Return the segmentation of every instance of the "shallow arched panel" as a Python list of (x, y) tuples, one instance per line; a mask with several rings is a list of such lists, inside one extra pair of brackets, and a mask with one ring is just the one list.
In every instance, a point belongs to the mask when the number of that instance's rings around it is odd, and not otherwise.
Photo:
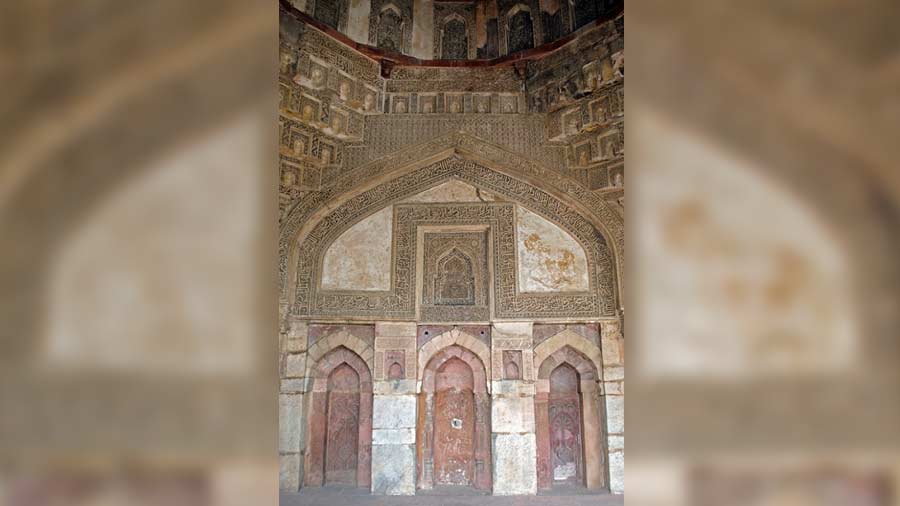
[(580, 377), (576, 369), (567, 363), (562, 363), (550, 373), (549, 422), (550, 463), (553, 485), (570, 484), (582, 485), (584, 472), (582, 427), (581, 414), (582, 410), (579, 394)]
[(345, 363), (335, 368), (328, 377), (328, 394), (325, 463), (325, 484), (356, 486), (359, 455), (359, 448), (360, 382), (359, 376), (351, 366)]
[(474, 479), (476, 419), (473, 386), (473, 372), (469, 364), (460, 359), (454, 357), (441, 365), (436, 374), (434, 404), (434, 477), (435, 485), (455, 485), (472, 486)]
[(544, 218), (520, 206), (517, 206), (518, 276), (519, 290), (525, 292), (589, 291), (590, 285), (588, 263), (584, 248), (568, 233)]
[(373, 402), (371, 372), (365, 361), (358, 354), (343, 346), (338, 346), (319, 358), (311, 368), (313, 380), (308, 407), (307, 451), (305, 457), (305, 486), (342, 485), (369, 489), (371, 481), (372, 412)]

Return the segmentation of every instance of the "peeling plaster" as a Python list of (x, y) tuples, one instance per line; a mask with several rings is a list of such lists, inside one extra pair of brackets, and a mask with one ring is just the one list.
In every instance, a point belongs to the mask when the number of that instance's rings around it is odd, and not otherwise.
[(520, 206), (517, 206), (518, 272), (519, 291), (527, 292), (589, 291), (589, 282), (586, 255), (580, 244), (567, 233), (552, 223)]
[(322, 288), (328, 290), (349, 290), (386, 291), (390, 289), (391, 259), (391, 241), (393, 214), (393, 207), (389, 206), (361, 221), (343, 233), (327, 250), (323, 265)]

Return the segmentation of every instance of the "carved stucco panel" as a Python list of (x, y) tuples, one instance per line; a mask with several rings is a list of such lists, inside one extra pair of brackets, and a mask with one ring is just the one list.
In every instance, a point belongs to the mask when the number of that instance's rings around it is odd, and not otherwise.
[[(496, 316), (501, 318), (524, 317), (591, 317), (613, 314), (615, 306), (615, 295), (611, 257), (603, 238), (583, 216), (545, 192), (523, 182), (462, 159), (452, 158), (431, 165), (373, 188), (348, 201), (323, 219), (308, 235), (298, 258), (298, 274), (295, 314), (322, 314), (367, 315), (385, 311), (389, 317), (414, 317), (415, 229), (400, 225), (405, 217), (419, 216), (411, 221), (423, 224), (433, 223), (456, 224), (489, 223), (495, 230), (494, 249), (498, 265), (495, 274)], [(530, 296), (516, 292), (516, 259), (512, 218), (514, 208), (508, 204), (493, 204), (445, 206), (397, 206), (394, 227), (394, 285), (392, 291), (378, 294), (352, 293), (318, 293), (317, 267), (324, 247), (345, 229), (347, 223), (352, 223), (371, 209), (389, 205), (391, 199), (404, 198), (449, 178), (455, 178), (481, 188), (527, 202), (532, 209), (544, 213), (584, 244), (589, 245), (592, 292), (584, 295), (564, 294)]]

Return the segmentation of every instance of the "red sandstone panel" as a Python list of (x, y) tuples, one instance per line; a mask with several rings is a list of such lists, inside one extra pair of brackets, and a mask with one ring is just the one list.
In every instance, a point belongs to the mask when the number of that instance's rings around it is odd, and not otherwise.
[(562, 483), (583, 484), (583, 448), (580, 413), (580, 402), (578, 390), (578, 375), (574, 368), (567, 365), (562, 365), (553, 371), (550, 378), (549, 421), (550, 431), (550, 451), (551, 474), (553, 483)]
[(473, 484), (474, 466), (475, 407), (474, 402), (472, 371), (466, 363), (456, 358), (447, 362), (438, 373), (436, 379), (436, 386), (434, 424), (434, 478), (435, 484), (468, 486)]

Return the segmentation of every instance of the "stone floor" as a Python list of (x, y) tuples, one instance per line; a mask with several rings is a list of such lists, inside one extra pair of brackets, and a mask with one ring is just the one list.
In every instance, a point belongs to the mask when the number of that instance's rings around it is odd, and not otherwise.
[(434, 494), (411, 496), (373, 496), (357, 489), (339, 489), (328, 488), (311, 490), (307, 488), (299, 493), (282, 493), (280, 497), (280, 506), (533, 506), (624, 506), (624, 496), (618, 495), (585, 493), (583, 489), (575, 489), (556, 491), (535, 496), (523, 496), (505, 497), (487, 496), (471, 493), (464, 495), (446, 495)]

